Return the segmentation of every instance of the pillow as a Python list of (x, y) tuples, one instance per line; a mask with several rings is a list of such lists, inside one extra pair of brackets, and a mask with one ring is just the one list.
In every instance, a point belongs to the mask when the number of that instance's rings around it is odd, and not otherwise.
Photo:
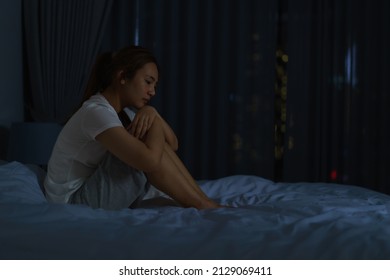
[(43, 186), (46, 175), (46, 171), (39, 166), (34, 164), (25, 164), (26, 167), (36, 175), (40, 188), (43, 193), (45, 193), (44, 186)]
[(40, 181), (43, 182), (44, 175), (43, 174), (44, 170), (39, 170), (38, 167), (27, 166), (18, 162), (11, 162), (0, 165), (0, 203), (38, 203), (47, 202), (47, 201), (41, 189)]

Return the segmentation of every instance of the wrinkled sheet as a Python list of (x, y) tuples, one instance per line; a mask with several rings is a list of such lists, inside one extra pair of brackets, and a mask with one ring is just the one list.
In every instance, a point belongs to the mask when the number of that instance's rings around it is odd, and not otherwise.
[(359, 187), (324, 183), (276, 183), (259, 177), (238, 175), (200, 183), (203, 190), (211, 197), (222, 204), (234, 206), (229, 208), (201, 210), (154, 204), (135, 209), (126, 209), (119, 211), (109, 211), (78, 205), (48, 204), (40, 188), (43, 172), (17, 162), (11, 162), (0, 165), (0, 259), (390, 259), (390, 196)]

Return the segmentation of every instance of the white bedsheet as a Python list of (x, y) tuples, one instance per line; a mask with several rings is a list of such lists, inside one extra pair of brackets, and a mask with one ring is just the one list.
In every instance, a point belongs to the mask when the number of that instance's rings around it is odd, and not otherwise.
[(153, 205), (146, 208), (107, 211), (80, 205), (51, 204), (47, 202), (39, 186), (39, 176), (25, 165), (15, 162), (0, 165), (0, 259), (390, 259), (390, 196), (359, 187), (321, 183), (277, 183), (254, 176), (234, 176), (202, 182), (201, 186), (208, 195), (222, 204), (227, 204), (235, 207), (199, 211), (192, 208)]

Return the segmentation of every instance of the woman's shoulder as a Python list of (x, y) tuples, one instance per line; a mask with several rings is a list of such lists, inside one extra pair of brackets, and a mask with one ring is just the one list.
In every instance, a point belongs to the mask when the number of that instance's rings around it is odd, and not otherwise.
[(117, 125), (121, 124), (117, 113), (114, 109), (103, 96), (99, 95), (93, 96), (86, 101), (85, 101), (79, 110), (72, 116), (68, 122), (69, 125), (76, 126), (81, 126), (82, 128), (90, 126), (94, 127), (99, 126), (103, 126), (108, 123)]
[(107, 100), (101, 95), (95, 95), (97, 96), (92, 96), (91, 98), (84, 102), (80, 109), (78, 113), (82, 118), (86, 118), (90, 117), (94, 118), (98, 117), (102, 118), (106, 117), (118, 119), (117, 113), (115, 110)]
[(109, 109), (113, 109), (113, 108), (104, 96), (99, 93), (97, 93), (89, 98), (89, 99), (85, 101), (81, 107), (81, 108), (85, 107), (83, 108), (101, 107)]

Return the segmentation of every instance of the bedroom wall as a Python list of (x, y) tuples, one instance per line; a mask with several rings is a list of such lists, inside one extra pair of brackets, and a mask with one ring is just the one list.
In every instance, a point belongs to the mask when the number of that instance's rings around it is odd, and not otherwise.
[(11, 1), (0, 1), (0, 37), (2, 38), (0, 46), (0, 119), (0, 159), (5, 159), (7, 148), (9, 128), (13, 122), (22, 121), (24, 116), (23, 111), (23, 81), (22, 28), (22, 0), (13, 0)]

